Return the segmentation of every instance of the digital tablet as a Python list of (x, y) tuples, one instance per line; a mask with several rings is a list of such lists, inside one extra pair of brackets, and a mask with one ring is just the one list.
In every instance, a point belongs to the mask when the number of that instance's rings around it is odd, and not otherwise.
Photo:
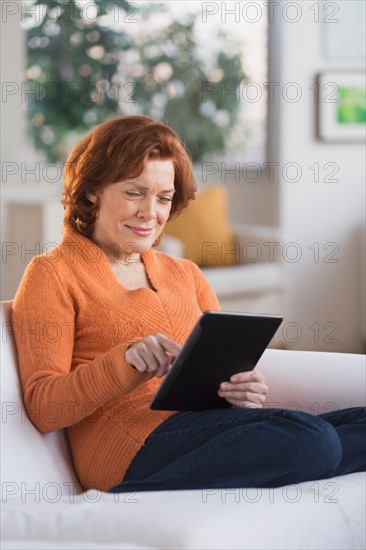
[(150, 404), (150, 408), (156, 410), (191, 411), (231, 407), (230, 403), (216, 393), (221, 382), (229, 380), (232, 375), (241, 372), (252, 370), (255, 366), (283, 320), (281, 316), (218, 311), (206, 311), (201, 316), (171, 367), (165, 379)]

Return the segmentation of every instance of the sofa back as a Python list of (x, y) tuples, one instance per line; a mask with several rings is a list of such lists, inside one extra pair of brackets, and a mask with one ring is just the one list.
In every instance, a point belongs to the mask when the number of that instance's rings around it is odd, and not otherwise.
[(13, 336), (13, 329), (11, 321), (11, 309), (12, 301), (0, 302), (0, 313), (2, 334), (1, 345), (1, 401), (2, 405), (1, 418), (1, 448), (2, 458), (1, 462), (2, 494), (3, 501), (12, 495), (23, 496), (32, 491), (41, 498), (51, 501), (65, 495), (78, 494), (82, 492), (74, 470), (65, 430), (42, 435), (31, 422), (24, 408), (22, 393), (18, 369), (16, 348)]

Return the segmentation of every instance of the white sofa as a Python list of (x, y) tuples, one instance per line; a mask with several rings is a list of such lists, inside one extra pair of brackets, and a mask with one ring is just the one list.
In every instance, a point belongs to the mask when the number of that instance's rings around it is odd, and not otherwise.
[[(23, 406), (10, 320), (11, 302), (1, 304), (2, 345), (1, 362), (2, 421), (1, 428), (2, 549), (104, 549), (196, 549), (362, 549), (366, 548), (365, 531), (365, 473), (360, 473), (272, 489), (226, 490), (154, 492), (115, 495), (93, 491), (83, 492), (76, 478), (64, 430), (42, 436), (28, 419)], [(276, 350), (266, 350), (258, 366), (265, 374), (270, 387), (267, 405), (296, 408), (313, 414), (333, 409), (365, 404), (365, 356)]]

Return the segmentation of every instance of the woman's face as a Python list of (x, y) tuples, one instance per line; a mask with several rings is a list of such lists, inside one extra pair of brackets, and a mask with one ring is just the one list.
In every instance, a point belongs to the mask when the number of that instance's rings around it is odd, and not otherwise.
[(151, 160), (146, 163), (144, 171), (137, 177), (108, 185), (96, 193), (86, 193), (89, 201), (96, 202), (97, 193), (99, 198), (99, 210), (93, 227), (92, 240), (101, 247), (108, 256), (113, 255), (115, 260), (127, 258), (136, 260), (136, 255), (151, 248), (153, 244), (163, 230), (170, 213), (174, 191), (174, 166), (172, 160)]

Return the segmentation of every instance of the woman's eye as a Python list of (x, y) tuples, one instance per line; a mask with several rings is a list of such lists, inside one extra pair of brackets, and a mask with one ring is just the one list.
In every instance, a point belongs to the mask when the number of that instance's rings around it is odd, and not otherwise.
[[(144, 195), (142, 193), (135, 191), (125, 191), (125, 195), (128, 197), (133, 198), (140, 198)], [(159, 200), (162, 202), (167, 204), (168, 203), (172, 202), (173, 198), (169, 196), (159, 196), (158, 199)]]

